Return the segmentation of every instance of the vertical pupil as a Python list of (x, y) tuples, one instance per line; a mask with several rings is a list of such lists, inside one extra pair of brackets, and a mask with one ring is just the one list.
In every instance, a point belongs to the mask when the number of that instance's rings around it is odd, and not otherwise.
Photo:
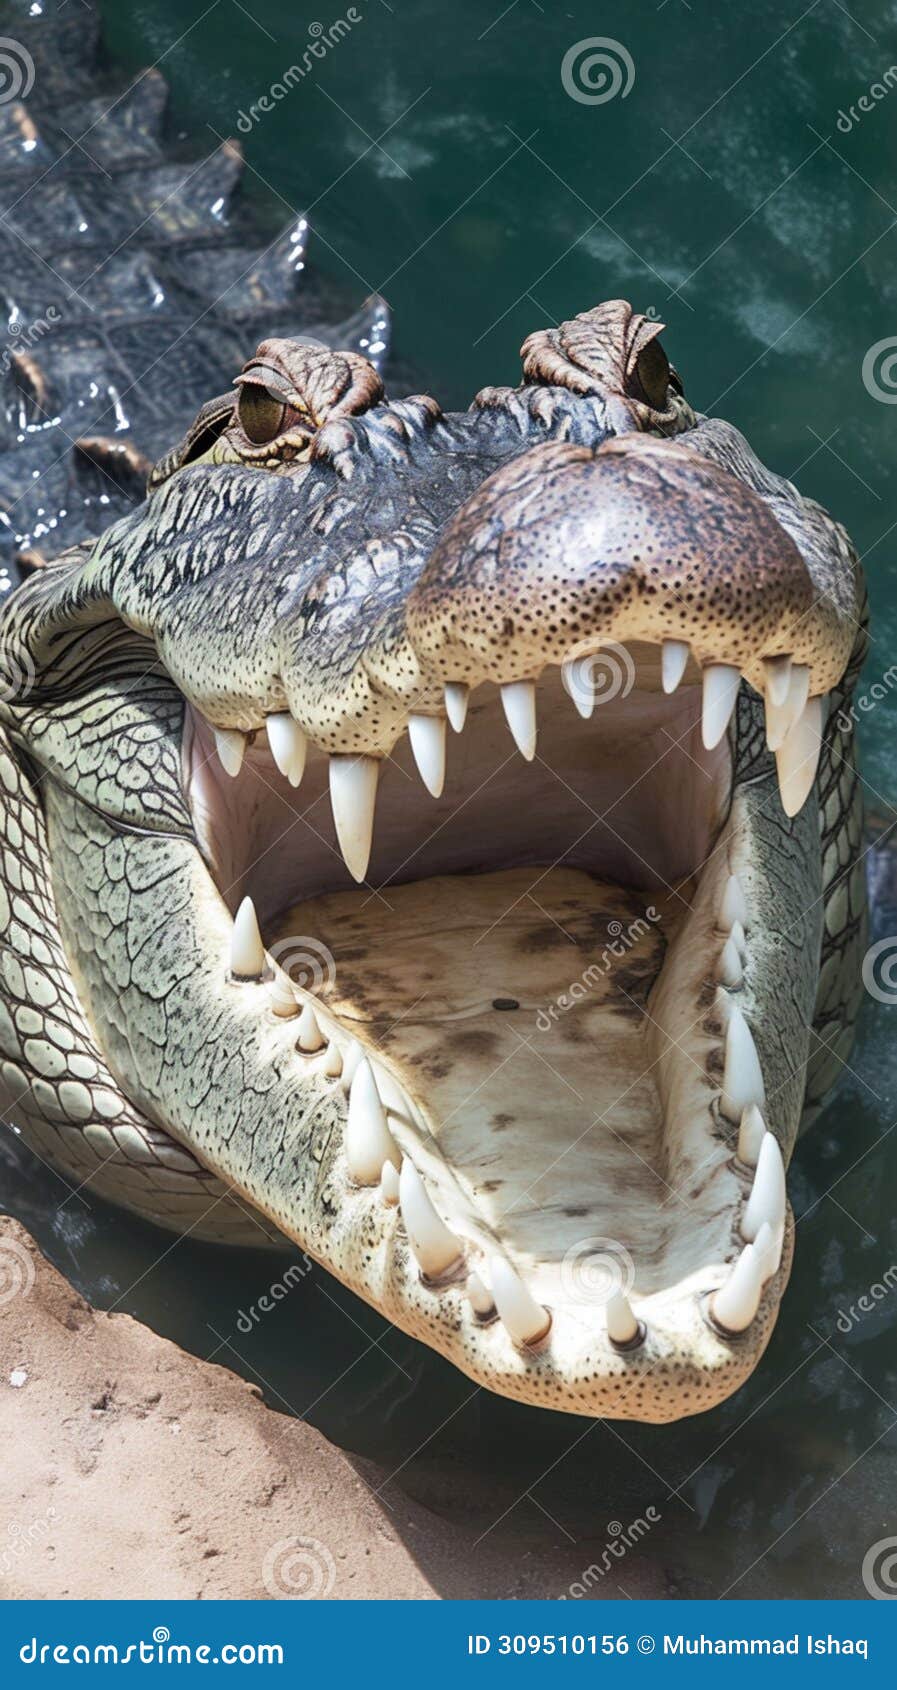
[(252, 387), (244, 387), (241, 392), (239, 407), (241, 423), (248, 438), (255, 443), (264, 443), (273, 439), (278, 432), (285, 412), (283, 403), (265, 390)]

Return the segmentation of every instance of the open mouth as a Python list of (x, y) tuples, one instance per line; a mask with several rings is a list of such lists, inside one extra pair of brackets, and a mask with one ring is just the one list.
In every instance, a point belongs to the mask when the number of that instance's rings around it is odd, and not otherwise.
[[(191, 710), (186, 740), (191, 805), (202, 850), (235, 920), (230, 968), (234, 992), (266, 994), (266, 1012), (308, 1073), (338, 1098), (345, 1138), (335, 1225), (363, 1249), (363, 1293), (407, 1329), (444, 1349), (451, 1334), (453, 1359), (497, 1389), (556, 1406), (659, 1420), (698, 1410), (733, 1389), (749, 1334), (752, 1365), (771, 1328), (787, 1272), (785, 1179), (780, 1148), (765, 1126), (764, 1074), (740, 1001), (751, 965), (751, 881), (742, 871), (732, 799), (739, 671), (728, 665), (698, 666), (681, 640), (586, 650), (532, 682), (446, 687), (446, 716), (415, 716), (389, 758), (326, 756), (282, 713), (251, 735), (215, 730)], [(767, 720), (773, 740), (804, 714), (807, 671), (775, 659), (768, 664)], [(798, 808), (815, 777), (816, 753), (779, 763), (784, 803)]]

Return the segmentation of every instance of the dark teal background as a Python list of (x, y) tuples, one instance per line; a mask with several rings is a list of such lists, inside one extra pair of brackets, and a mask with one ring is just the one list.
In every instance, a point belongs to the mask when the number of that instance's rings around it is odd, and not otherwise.
[[(780, 4), (720, 5), (709, 0), (567, 6), (496, 0), (372, 0), (347, 38), (245, 136), (247, 192), (274, 225), (309, 207), (317, 236), (311, 259), (343, 295), (382, 289), (394, 310), (399, 355), (446, 405), (465, 405), (482, 384), (513, 380), (525, 333), (620, 294), (669, 324), (664, 340), (696, 407), (729, 417), (771, 466), (823, 501), (847, 524), (866, 560), (875, 618), (867, 686), (884, 676), (897, 655), (895, 406), (870, 394), (861, 374), (868, 349), (897, 331), (897, 90), (844, 131), (837, 121), (897, 59), (894, 11), (877, 0)], [(653, 1505), (661, 1522), (594, 1590), (596, 1596), (863, 1596), (862, 1561), (871, 1544), (896, 1533), (897, 1292), (844, 1331), (838, 1317), (897, 1262), (896, 1006), (868, 1004), (849, 1075), (794, 1159), (789, 1183), (798, 1218), (795, 1272), (768, 1355), (745, 1389), (710, 1414), (666, 1428), (589, 1422), (531, 1411), (486, 1395), (314, 1270), (245, 1338), (235, 1322), (276, 1277), (269, 1258), (225, 1254), (182, 1240), (159, 1261), (159, 1234), (82, 1198), (55, 1212), (59, 1189), (14, 1172), (11, 1205), (95, 1303), (132, 1312), (186, 1346), (255, 1378), (274, 1408), (304, 1415), (357, 1456), (399, 1532), (408, 1497), (429, 1509), (433, 1530), (408, 1540), (435, 1587), (447, 1596), (560, 1594), (623, 1524)], [(215, 145), (309, 46), (308, 25), (346, 15), (342, 0), (221, 0), (204, 14), (204, 0), (107, 0), (109, 51), (135, 69), (157, 60), (171, 86), (173, 118), (199, 149)], [(571, 45), (592, 34), (615, 38), (633, 58), (631, 92), (600, 105), (580, 105), (563, 90), (560, 64)], [(897, 794), (897, 695), (886, 689), (863, 723), (868, 805), (887, 821)], [(877, 910), (881, 933), (897, 932), (897, 898), (883, 857)]]

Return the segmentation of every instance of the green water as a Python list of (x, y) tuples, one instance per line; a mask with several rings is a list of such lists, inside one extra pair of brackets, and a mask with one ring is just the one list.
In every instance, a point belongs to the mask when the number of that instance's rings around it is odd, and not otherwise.
[[(248, 193), (266, 198), (273, 217), (311, 208), (317, 262), (344, 290), (384, 292), (394, 310), (399, 353), (446, 405), (464, 405), (484, 383), (513, 380), (523, 335), (605, 298), (623, 295), (669, 324), (665, 340), (694, 404), (737, 423), (761, 456), (842, 518), (866, 559), (875, 622), (867, 688), (890, 668), (897, 629), (894, 409), (862, 379), (868, 349), (897, 333), (897, 93), (867, 94), (897, 56), (897, 35), (888, 6), (866, 2), (853, 20), (834, 0), (725, 9), (700, 0), (601, 7), (490, 3), (372, 0), (344, 40), (245, 135)], [(624, 1524), (653, 1507), (661, 1516), (647, 1537), (593, 1587), (596, 1595), (862, 1596), (861, 1563), (870, 1544), (897, 1531), (893, 1456), (897, 1418), (897, 1293), (885, 1294), (845, 1332), (842, 1314), (897, 1262), (894, 1005), (868, 1004), (849, 1076), (794, 1160), (790, 1191), (799, 1217), (795, 1270), (771, 1348), (756, 1375), (731, 1403), (673, 1428), (594, 1424), (523, 1409), (486, 1396), (315, 1271), (247, 1335), (237, 1320), (275, 1276), (268, 1259), (223, 1255), (183, 1240), (158, 1262), (159, 1235), (82, 1197), (52, 1216), (47, 1176), (18, 1175), (13, 1205), (95, 1302), (127, 1309), (188, 1346), (259, 1379), (272, 1406), (307, 1416), (342, 1446), (367, 1458), (393, 1527), (401, 1531), (403, 1492), (427, 1502), (440, 1524), (410, 1547), (445, 1594), (560, 1594)], [(343, 7), (251, 0), (252, 17), (230, 0), (195, 25), (208, 0), (108, 0), (108, 40), (115, 57), (135, 68), (157, 59), (170, 83), (177, 122), (204, 146), (229, 133), (309, 45), (308, 25), (347, 15)], [(560, 65), (569, 47), (594, 33), (617, 39), (632, 57), (635, 79), (627, 96), (587, 106), (564, 92)], [(887, 814), (897, 794), (896, 701), (888, 686), (862, 722), (869, 807)], [(838, 118), (864, 95), (870, 108), (851, 126)], [(881, 932), (897, 931), (897, 911), (882, 901)]]

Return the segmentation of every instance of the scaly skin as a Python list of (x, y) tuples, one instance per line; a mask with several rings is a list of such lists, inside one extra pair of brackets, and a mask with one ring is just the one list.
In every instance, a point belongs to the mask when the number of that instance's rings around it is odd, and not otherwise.
[[(765, 659), (787, 653), (808, 671), (811, 697), (830, 696), (829, 722), (848, 701), (864, 648), (864, 597), (858, 561), (840, 527), (762, 466), (730, 426), (694, 416), (647, 320), (617, 300), (526, 342), (523, 386), (485, 391), (466, 414), (444, 415), (431, 398), (389, 403), (364, 359), (273, 339), (244, 368), (241, 394), (215, 399), (151, 477), (149, 500), (91, 545), (66, 553), (13, 597), (0, 630), (6, 670), (30, 683), (2, 704), (2, 1070), (9, 1112), (39, 1153), (67, 1176), (163, 1224), (222, 1239), (276, 1226), (399, 1325), (444, 1352), (476, 1380), (517, 1399), (583, 1412), (664, 1421), (716, 1403), (749, 1374), (767, 1343), (791, 1262), (791, 1228), (745, 1334), (727, 1338), (706, 1317), (738, 1251), (749, 1172), (732, 1159), (738, 1128), (722, 1105), (725, 1027), (735, 1001), (752, 1031), (775, 1135), (787, 1163), (805, 1104), (816, 1108), (850, 1046), (864, 929), (858, 857), (861, 816), (850, 746), (825, 726), (818, 776), (789, 820), (764, 739)], [(644, 1342), (617, 1351), (600, 1324), (587, 1335), (559, 1301), (546, 1339), (527, 1345), (476, 1317), (458, 1275), (422, 1277), (400, 1213), (352, 1171), (343, 1086), (297, 1046), (297, 1021), (269, 1013), (264, 984), (231, 979), (226, 964), (245, 868), (226, 856), (233, 827), (209, 829), (189, 777), (208, 762), (208, 729), (257, 733), (272, 713), (292, 713), (312, 745), (301, 800), (324, 843), (310, 889), (342, 884), (324, 808), (327, 756), (377, 759), (383, 789), (394, 779), (409, 714), (440, 717), (445, 684), (502, 685), (546, 673), (582, 646), (657, 646), (667, 638), (688, 642), (696, 665), (729, 664), (744, 677), (729, 738), (733, 773), (684, 929), (653, 988), (647, 1051), (668, 1116), (663, 1170), (688, 1203), (693, 1239), (707, 1239), (706, 1267), (686, 1255), (669, 1288), (643, 1296)], [(394, 1141), (421, 1170), (481, 1278), (489, 1253), (516, 1253), (441, 1155), (426, 1077), (375, 1059)], [(728, 875), (743, 889), (749, 938), (742, 979), (730, 993), (714, 983), (712, 962)], [(277, 780), (258, 743), (248, 755), (250, 777), (270, 794)], [(371, 884), (388, 877), (376, 847)], [(407, 1090), (389, 1100), (389, 1073)]]

